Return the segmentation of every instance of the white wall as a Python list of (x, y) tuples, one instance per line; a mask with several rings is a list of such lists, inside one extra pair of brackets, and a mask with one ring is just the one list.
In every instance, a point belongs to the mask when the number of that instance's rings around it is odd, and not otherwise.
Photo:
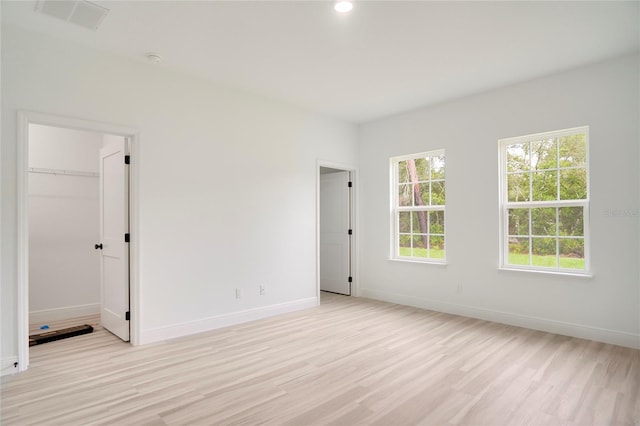
[[(251, 318), (255, 313), (272, 314), (288, 307), (307, 306), (316, 302), (315, 239), (315, 190), (318, 159), (356, 165), (357, 161), (357, 127), (278, 102), (180, 74), (149, 64), (130, 60), (2, 25), (2, 236), (2, 320), (3, 358), (16, 354), (16, 164), (16, 113), (22, 109), (130, 126), (139, 129), (137, 171), (139, 178), (139, 267), (141, 343)], [(235, 287), (244, 289), (244, 298), (235, 300)], [(257, 285), (266, 284), (266, 295), (260, 297)]]
[[(628, 345), (638, 345), (640, 332), (638, 265), (639, 216), (612, 217), (605, 214), (607, 210), (638, 211), (639, 201), (638, 170), (639, 58), (631, 56), (388, 118), (362, 126), (360, 143), (361, 211), (360, 241), (361, 285), (365, 296), (484, 318)], [(573, 127), (590, 125), (591, 221), (592, 279), (535, 273), (498, 271), (498, 139)], [(441, 148), (447, 149), (447, 267), (389, 261), (389, 157)]]
[(85, 176), (29, 172), (29, 310), (32, 323), (45, 323), (53, 320), (99, 313), (100, 294), (99, 255), (93, 246), (99, 239), (99, 179), (97, 175), (99, 166), (99, 151), (103, 143), (102, 134), (32, 124), (29, 128), (29, 167), (36, 169), (51, 169), (95, 173), (95, 176)]
[(29, 129), (29, 167), (57, 169), (93, 173), (99, 173), (99, 151), (103, 144), (104, 134), (35, 124), (30, 124)]

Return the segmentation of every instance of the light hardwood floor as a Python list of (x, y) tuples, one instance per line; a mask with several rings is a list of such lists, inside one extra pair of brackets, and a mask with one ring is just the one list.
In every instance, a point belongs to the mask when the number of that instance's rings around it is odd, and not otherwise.
[(132, 348), (98, 327), (94, 333), (31, 348), (31, 367), (27, 372), (2, 378), (2, 425), (77, 425), (94, 424), (117, 425), (210, 425), (265, 424), (300, 425), (324, 424), (339, 425), (638, 425), (640, 421), (640, 351), (636, 350), (370, 300), (323, 294), (321, 307), (156, 344)]

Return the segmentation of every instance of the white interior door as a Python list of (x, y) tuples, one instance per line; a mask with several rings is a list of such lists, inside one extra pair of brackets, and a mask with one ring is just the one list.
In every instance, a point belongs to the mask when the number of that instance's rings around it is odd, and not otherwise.
[(326, 174), (321, 174), (320, 179), (320, 290), (349, 295), (351, 294), (350, 271), (351, 253), (349, 229), (350, 223), (350, 202), (349, 175), (348, 170)]
[[(100, 228), (101, 241), (95, 248), (101, 248), (101, 323), (105, 328), (125, 341), (129, 341), (129, 252), (128, 235), (129, 229), (128, 198), (128, 168), (125, 164), (126, 142), (124, 138), (109, 138), (109, 144), (101, 149), (100, 158)], [(127, 233), (127, 241), (124, 240)]]

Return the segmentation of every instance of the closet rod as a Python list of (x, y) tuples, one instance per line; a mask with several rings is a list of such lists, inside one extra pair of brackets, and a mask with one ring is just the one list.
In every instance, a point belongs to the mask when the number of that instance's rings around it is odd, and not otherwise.
[(27, 170), (31, 173), (49, 174), (58, 175), (76, 176), (85, 177), (99, 177), (99, 173), (95, 172), (91, 172), (77, 171), (57, 169), (37, 168), (30, 168)]

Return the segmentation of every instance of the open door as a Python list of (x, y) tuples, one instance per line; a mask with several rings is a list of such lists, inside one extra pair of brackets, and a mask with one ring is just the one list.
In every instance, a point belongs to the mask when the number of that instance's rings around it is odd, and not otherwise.
[(324, 173), (320, 175), (320, 290), (347, 295), (351, 295), (351, 238), (350, 173), (349, 171), (334, 171), (330, 173)]
[(128, 168), (125, 163), (125, 157), (127, 153), (127, 145), (124, 137), (108, 137), (109, 143), (101, 149), (100, 156), (100, 231), (101, 241), (96, 245), (96, 249), (101, 249), (101, 322), (103, 327), (125, 341), (129, 341), (129, 234), (129, 183)]

